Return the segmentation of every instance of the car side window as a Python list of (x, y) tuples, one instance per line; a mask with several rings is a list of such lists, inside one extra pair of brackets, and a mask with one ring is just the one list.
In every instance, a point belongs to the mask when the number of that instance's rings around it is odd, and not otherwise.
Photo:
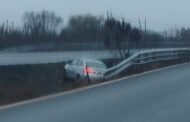
[(76, 65), (77, 64), (77, 60), (73, 60), (71, 64), (72, 65)]
[(80, 66), (84, 65), (82, 64), (84, 63), (80, 60), (76, 60), (72, 61), (71, 65)]
[(84, 63), (80, 60), (78, 60), (76, 64), (78, 66), (82, 66), (83, 64)]

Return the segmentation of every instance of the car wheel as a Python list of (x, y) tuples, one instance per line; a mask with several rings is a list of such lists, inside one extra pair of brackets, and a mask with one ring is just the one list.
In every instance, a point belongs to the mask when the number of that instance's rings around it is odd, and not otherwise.
[(75, 81), (78, 81), (76, 82), (80, 81), (81, 78), (79, 74), (77, 74), (75, 78)]
[(77, 82), (80, 82), (81, 78), (79, 74), (77, 74), (75, 78), (76, 83)]

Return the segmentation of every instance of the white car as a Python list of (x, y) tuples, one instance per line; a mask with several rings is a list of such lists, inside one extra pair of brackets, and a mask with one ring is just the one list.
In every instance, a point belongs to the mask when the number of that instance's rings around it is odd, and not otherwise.
[(102, 62), (97, 60), (87, 59), (78, 59), (71, 61), (71, 63), (70, 64), (66, 64), (65, 67), (65, 74), (67, 78), (72, 79), (78, 81), (82, 81), (87, 80), (91, 82), (93, 81), (102, 80), (104, 79), (104, 73), (107, 69), (106, 65)]

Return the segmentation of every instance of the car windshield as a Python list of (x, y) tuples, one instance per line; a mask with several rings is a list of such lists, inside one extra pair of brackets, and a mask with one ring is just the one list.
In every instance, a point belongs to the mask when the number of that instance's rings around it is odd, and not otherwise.
[(102, 69), (106, 69), (106, 67), (103, 63), (99, 62), (86, 62), (86, 65), (89, 67), (97, 68)]

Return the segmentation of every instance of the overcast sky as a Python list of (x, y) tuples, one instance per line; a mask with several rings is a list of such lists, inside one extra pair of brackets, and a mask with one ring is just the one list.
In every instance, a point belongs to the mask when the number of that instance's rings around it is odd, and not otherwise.
[(48, 10), (56, 12), (59, 15), (63, 17), (63, 19), (68, 20), (68, 17), (72, 15), (88, 13), (98, 15), (106, 15), (106, 11), (111, 11), (115, 17), (120, 18), (124, 17), (128, 21), (134, 25), (138, 26), (138, 19), (140, 16), (143, 26), (145, 18), (147, 21), (147, 28), (158, 31), (167, 29), (172, 28), (184, 26), (186, 27), (190, 27), (190, 0), (0, 0), (0, 22), (1, 22), (8, 18), (8, 19), (18, 24), (21, 20), (21, 15), (26, 11), (33, 11)]

